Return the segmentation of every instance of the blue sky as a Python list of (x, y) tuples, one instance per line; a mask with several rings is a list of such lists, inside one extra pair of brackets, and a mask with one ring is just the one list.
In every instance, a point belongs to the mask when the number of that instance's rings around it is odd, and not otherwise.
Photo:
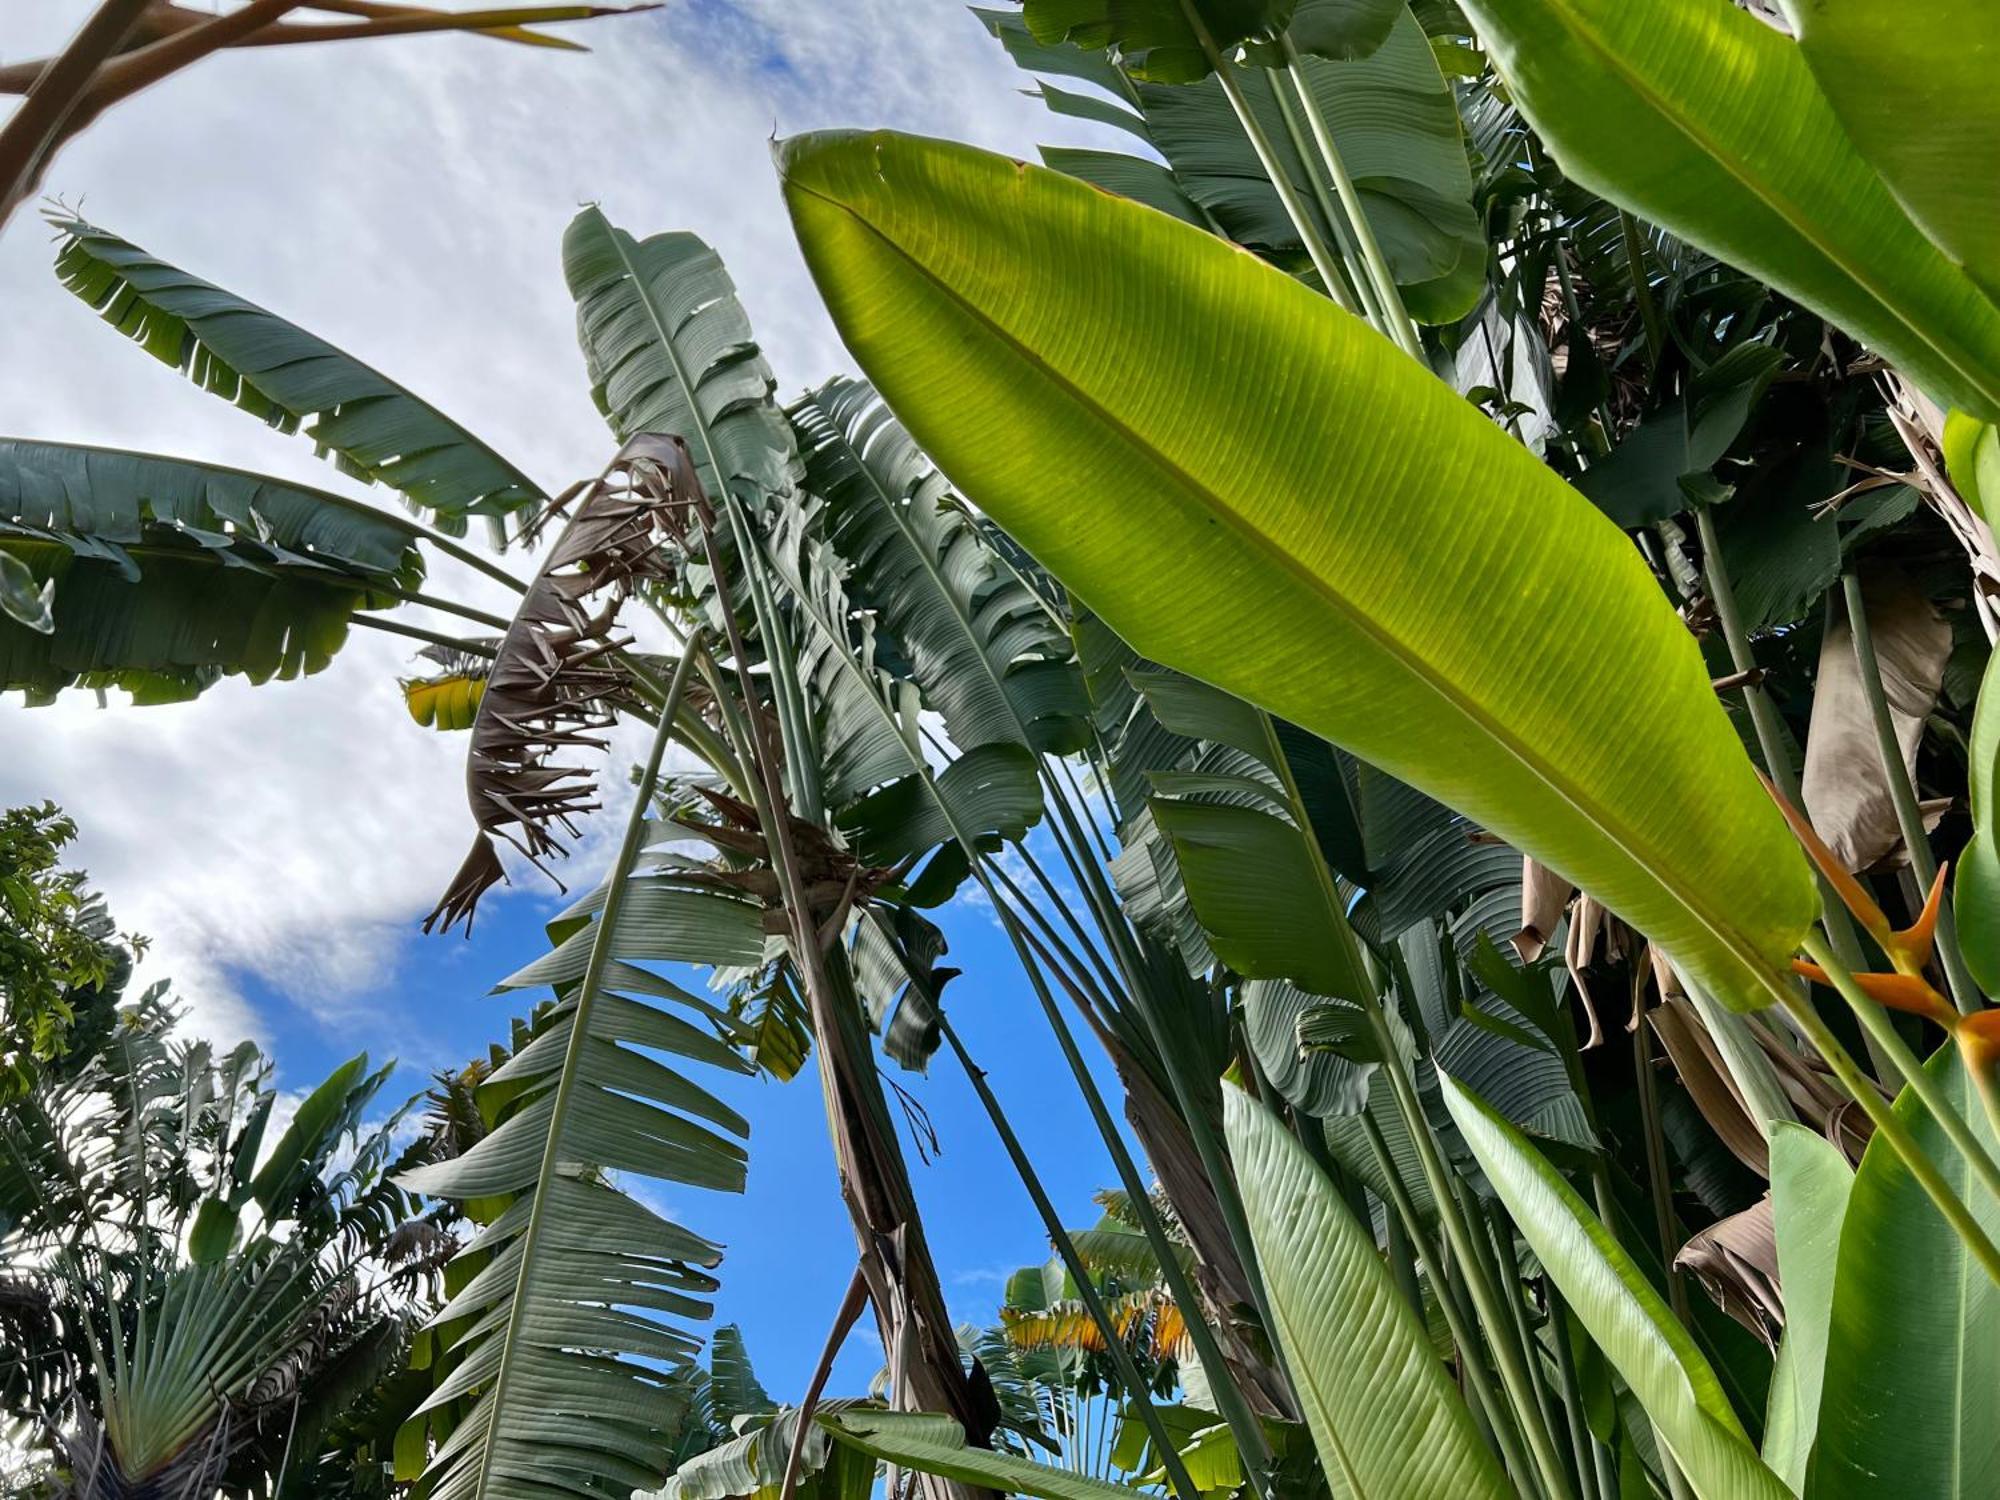
[[(594, 50), (579, 57), (454, 38), (235, 53), (215, 59), (113, 111), (58, 159), (45, 188), (100, 224), (333, 340), (426, 396), (555, 489), (602, 466), (608, 437), (590, 402), (557, 255), (563, 225), (588, 200), (635, 233), (691, 228), (718, 246), (787, 394), (851, 368), (799, 262), (768, 163), (770, 137), (816, 127), (893, 125), (1030, 156), (1037, 141), (1108, 144), (1094, 127), (1049, 116), (980, 25), (952, 0), (673, 0), (657, 13), (577, 30)], [(486, 995), (492, 983), (541, 950), (541, 922), (558, 903), (531, 870), (484, 906), (475, 939), (423, 938), (416, 927), (462, 856), (471, 832), (462, 794), (463, 740), (421, 732), (406, 717), (395, 680), (413, 669), (405, 642), (359, 632), (330, 669), (306, 681), (255, 688), (230, 679), (190, 706), (99, 710), (80, 696), (31, 714), (7, 708), (0, 805), (56, 798), (82, 823), (80, 854), (122, 923), (154, 939), (145, 978), (172, 977), (198, 1031), (225, 1041), (253, 1035), (277, 1056), (282, 1087), (301, 1091), (354, 1051), (402, 1058), (407, 1091), (504, 1034), (511, 1001)], [(0, 432), (202, 457), (393, 503), (340, 477), (301, 440), (264, 430), (122, 342), (54, 283), (47, 230), (30, 211), (0, 232)], [(836, 1194), (815, 1081), (746, 1084), (733, 1097), (752, 1123), (750, 1190), (742, 1199), (663, 1189), (665, 1206), (729, 1246), (720, 1316), (741, 1322), (766, 1385), (798, 1396), (852, 1268), (851, 1236)], [(1089, 1195), (1113, 1175), (1030, 997), (986, 913), (957, 906), (945, 918), (957, 966), (951, 1009), (1071, 1223), (1095, 1219)], [(990, 1317), (1005, 1272), (1047, 1255), (1039, 1224), (963, 1079), (942, 1062), (932, 1078), (903, 1077), (939, 1131), (943, 1160), (911, 1166), (954, 1313)], [(0, 62), (46, 54), (88, 13), (88, 0), (0, 7)], [(601, 870), (634, 744), (621, 740), (605, 780), (613, 801), (568, 872), (581, 884)], [(880, 1351), (857, 1338), (835, 1384), (857, 1391), (875, 1370)], [(492, 609), (506, 602), (443, 566), (430, 586)]]
[[(838, 1194), (817, 1078), (811, 1066), (793, 1080), (701, 1078), (751, 1121), (749, 1187), (741, 1197), (653, 1182), (639, 1185), (646, 1202), (727, 1246), (716, 1320), (741, 1324), (761, 1378), (778, 1399), (797, 1399), (809, 1379), (854, 1264), (852, 1231)], [(410, 935), (380, 989), (356, 995), (336, 1018), (246, 977), (246, 995), (270, 1022), (281, 1087), (302, 1090), (362, 1047), (385, 1057), (461, 1059), (483, 1055), (489, 1041), (506, 1035), (506, 1021), (546, 992), (487, 993), (494, 982), (547, 950), (540, 923), (566, 903), (528, 870), (513, 893), (483, 907), (472, 938)], [(1095, 1190), (1115, 1185), (1114, 1169), (1005, 939), (985, 906), (960, 899), (939, 913), (951, 946), (948, 961), (966, 971), (945, 994), (954, 1026), (981, 1065), (1056, 1204), (1073, 1227), (1096, 1222)], [(947, 1050), (925, 1076), (883, 1066), (923, 1109), (943, 1150), (926, 1165), (891, 1098), (946, 1297), (955, 1319), (992, 1323), (1005, 1276), (1050, 1254), (1040, 1222), (982, 1107)], [(830, 1390), (860, 1394), (881, 1364), (880, 1346), (865, 1319), (843, 1353)], [(425, 1067), (405, 1062), (383, 1094), (398, 1099), (427, 1085)], [(1084, 1040), (1106, 1098), (1120, 1098), (1111, 1068)]]

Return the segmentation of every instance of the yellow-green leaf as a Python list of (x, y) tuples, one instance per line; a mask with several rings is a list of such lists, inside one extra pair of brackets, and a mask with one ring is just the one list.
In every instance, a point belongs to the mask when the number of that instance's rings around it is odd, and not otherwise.
[(445, 732), (470, 729), (486, 687), (486, 678), (454, 674), (438, 678), (405, 680), (402, 684), (406, 705), (414, 721), (422, 726)]
[[(1464, 6), (1519, 104), (1566, 174), (1588, 188), (1759, 277), (1871, 345), (1935, 397), (1989, 420), (2000, 418), (2000, 308), (1917, 226), (1849, 136), (1796, 43), (1727, 0), (1464, 0)], [(1991, 184), (1975, 174), (1963, 185), (1966, 194), (1991, 196)]]
[(2000, 114), (2000, 93), (1993, 86), (2000, 59), (2000, 19), (1989, 0), (1789, 0), (1788, 6), (1807, 62), (1859, 151), (1873, 165), (1911, 216), (1989, 295), (2000, 296)]
[(1512, 1492), (1418, 1320), (1377, 1252), (1372, 1230), (1358, 1222), (1311, 1157), (1270, 1111), (1231, 1086), (1223, 1091), (1228, 1142), (1267, 1288), (1276, 1334), (1333, 1493), (1351, 1500), (1503, 1499)]
[(1739, 1006), (1765, 1003), (1816, 906), (1808, 872), (1714, 696), (1698, 650), (1627, 538), (1594, 507), (1444, 385), (1357, 319), (1251, 256), (1165, 216), (1055, 174), (965, 147), (884, 133), (805, 136), (782, 150), (787, 196), (808, 262), (845, 340), (906, 426), (957, 485), (1145, 656), (1208, 681), (1329, 738), (1466, 813), (1591, 892), (1670, 950), (1684, 970)]

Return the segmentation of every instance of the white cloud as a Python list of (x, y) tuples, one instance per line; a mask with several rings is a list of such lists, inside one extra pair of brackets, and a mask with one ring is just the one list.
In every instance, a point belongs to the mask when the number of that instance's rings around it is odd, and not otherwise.
[[(633, 232), (693, 228), (722, 250), (787, 391), (846, 365), (793, 244), (767, 153), (771, 133), (838, 125), (894, 125), (1029, 154), (1036, 139), (1089, 139), (1089, 128), (1055, 120), (1017, 92), (1024, 81), (975, 19), (953, 7), (880, 0), (691, 0), (651, 15), (576, 28), (594, 53), (570, 56), (455, 37), (248, 51), (212, 59), (110, 113), (59, 157), (45, 185), (113, 231), (316, 330), (434, 400), (554, 488), (602, 465), (608, 438), (589, 398), (560, 269), (560, 233), (580, 202), (593, 199)], [(246, 971), (326, 1009), (388, 977), (397, 942), (442, 890), (472, 835), (462, 796), (463, 739), (429, 735), (407, 721), (394, 681), (409, 660), (405, 642), (360, 632), (331, 670), (305, 682), (253, 688), (234, 678), (189, 706), (100, 712), (81, 698), (29, 715), (9, 706), (0, 803), (56, 798), (83, 826), (80, 853), (123, 925), (153, 936), (152, 973), (175, 975), (202, 1031), (227, 1039), (260, 1030), (229, 978)], [(302, 441), (261, 429), (122, 341), (54, 283), (46, 229), (25, 211), (0, 236), (0, 431), (201, 456), (338, 488), (344, 484)], [(46, 52), (89, 10), (83, 0), (8, 9), (0, 46), (9, 58)], [(495, 604), (447, 563), (434, 574), (434, 590)], [(613, 800), (629, 795), (615, 769), (604, 781)]]

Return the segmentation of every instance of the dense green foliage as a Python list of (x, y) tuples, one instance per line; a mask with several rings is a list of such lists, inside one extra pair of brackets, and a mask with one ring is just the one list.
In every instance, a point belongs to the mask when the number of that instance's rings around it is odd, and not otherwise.
[[(37, 1360), (7, 1396), (77, 1494), (168, 1476), (192, 1492), (366, 1493), (355, 1479), (441, 1500), (860, 1498), (886, 1470), (937, 1497), (1113, 1497), (1818, 1500), (1976, 1489), (2000, 1447), (1991, 1368), (2000, 1303), (2000, 939), (1990, 500), (2000, 489), (1995, 220), (1967, 187), (2000, 146), (1955, 40), (1977, 23), (1969, 0), (1905, 21), (1883, 0), (1740, 8), (1726, 0), (1035, 0), (979, 17), (1057, 113), (1125, 130), (1145, 155), (1049, 148), (1042, 168), (891, 132), (815, 134), (779, 147), (782, 190), (810, 270), (866, 381), (839, 375), (784, 403), (720, 256), (690, 231), (636, 237), (586, 208), (562, 246), (592, 390), (619, 452), (514, 540), (540, 549), (528, 577), (455, 541), (469, 515), (526, 516), (546, 491), (433, 406), (282, 318), (78, 220), (60, 224), (65, 284), (197, 384), (402, 493), (437, 530), (330, 494), (178, 459), (22, 441), (0, 451), (0, 683), (38, 701), (73, 684), (153, 700), (314, 670), (450, 565), (510, 584), (512, 619), (430, 597), (478, 633), (421, 632), (437, 674), (404, 684), (419, 724), (467, 732), (473, 851), (432, 921), (470, 919), (508, 844), (547, 867), (596, 801), (580, 745), (622, 715), (653, 729), (618, 857), (499, 993), (538, 995), (490, 1061), (442, 1084), (418, 1160), (358, 1126), (381, 1077), (349, 1063), (267, 1148), (262, 1061), (178, 1043), (151, 997), (8, 1105), (7, 1233), (31, 1256)], [(674, 1183), (676, 1216), (743, 1184), (761, 1149), (710, 1075), (815, 1071), (860, 1261), (810, 1392), (765, 1391), (732, 1329), (700, 1337), (726, 1263), (719, 1246), (639, 1201), (636, 1178)], [(965, 1070), (1055, 1253), (1011, 1280), (996, 1328), (952, 1328), (906, 1160), (891, 1068)], [(942, 906), (964, 889), (984, 898), (1018, 963), (1023, 1020), (1049, 1025), (1117, 1176), (1095, 1226), (1065, 1225), (988, 1079), (957, 1035)], [(328, 1389), (312, 1468), (229, 1425), (380, 1333), (390, 1374)], [(57, 1052), (72, 991), (116, 978), (55, 941), (20, 945), (26, 1051)], [(27, 871), (19, 910), (87, 933), (49, 812), (7, 823)], [(390, 1303), (337, 1290), (419, 1208), (442, 1285)], [(890, 1357), (872, 1393), (823, 1390), (835, 1354), (865, 1311)], [(642, 607), (672, 627), (665, 656), (627, 644)], [(76, 1461), (101, 1428), (118, 1473)]]

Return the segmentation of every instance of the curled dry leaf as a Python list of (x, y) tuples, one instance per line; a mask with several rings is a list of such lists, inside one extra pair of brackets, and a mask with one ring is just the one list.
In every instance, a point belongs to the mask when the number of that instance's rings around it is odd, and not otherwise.
[[(1663, 987), (1663, 1001), (1647, 1015), (1680, 1079), (1704, 1119), (1733, 1155), (1760, 1177), (1769, 1178), (1768, 1148), (1758, 1121), (1740, 1095), (1719, 1050), (1702, 1019), (1664, 959), (1654, 949), (1654, 965)], [(1873, 1127), (1835, 1080), (1822, 1060), (1793, 1050), (1754, 1021), (1751, 1029), (1800, 1121), (1821, 1132), (1853, 1163), (1858, 1164)]]
[[(1603, 1043), (1604, 1033), (1586, 971), (1599, 955), (1608, 962), (1622, 961), (1631, 950), (1633, 935), (1630, 929), (1587, 892), (1581, 892), (1571, 909), (1564, 950), (1565, 966), (1584, 1007), (1590, 1030), (1581, 1048), (1586, 1051)], [(1634, 995), (1634, 1020), (1627, 1025), (1628, 1032), (1635, 1024), (1641, 997)]]
[[(1829, 626), (1822, 645), (1802, 778), (1802, 795), (1812, 826), (1849, 871), (1865, 870), (1898, 852), (1901, 837), (1856, 656), (1851, 627), (1844, 617)], [(1952, 647), (1952, 630), (1923, 593), (1900, 573), (1881, 568), (1863, 579), (1863, 592), (1882, 682), (1905, 765), (1912, 770), (1924, 723), (1936, 703)]]
[(1774, 1351), (1785, 1320), (1772, 1203), (1768, 1192), (1757, 1204), (1706, 1227), (1690, 1239), (1675, 1256), (1675, 1267), (1693, 1274), (1716, 1304)]
[(1521, 928), (1511, 940), (1523, 963), (1531, 963), (1540, 957), (1567, 908), (1574, 886), (1566, 879), (1530, 857), (1524, 856), (1521, 893)]
[(472, 726), (467, 768), (468, 800), (480, 832), (450, 888), (423, 924), (426, 932), (465, 921), (468, 932), (479, 896), (506, 877), (493, 839), (502, 838), (546, 871), (545, 860), (568, 853), (561, 836), (575, 838), (577, 818), (599, 806), (593, 770), (556, 758), (568, 750), (601, 750), (618, 705), (635, 697), (633, 680), (616, 655), (630, 641), (616, 632), (620, 608), (640, 582), (670, 582), (678, 568), (684, 511), (702, 495), (685, 443), (676, 437), (640, 433), (625, 445), (596, 480), (560, 496), (536, 524), (536, 530), (567, 509), (571, 517), (527, 592), (491, 663)]
[(1647, 1015), (1678, 1075), (1705, 1120), (1730, 1152), (1760, 1177), (1769, 1178), (1768, 1150), (1762, 1129), (1738, 1093), (1720, 1053), (1691, 1002), (1685, 996), (1670, 995)]

